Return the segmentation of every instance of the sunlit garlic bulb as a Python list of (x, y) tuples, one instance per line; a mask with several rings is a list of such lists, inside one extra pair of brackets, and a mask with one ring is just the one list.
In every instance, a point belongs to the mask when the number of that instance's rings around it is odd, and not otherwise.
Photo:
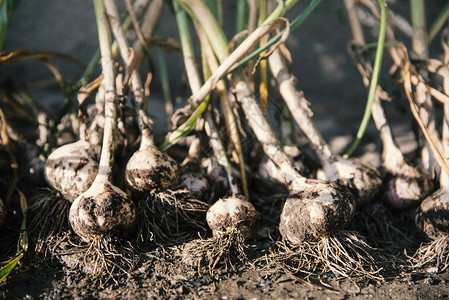
[(313, 241), (322, 236), (328, 235), (337, 230), (344, 228), (352, 218), (355, 209), (352, 195), (346, 187), (335, 182), (327, 182), (315, 180), (308, 180), (307, 185), (303, 185), (296, 193), (293, 188), (284, 205), (280, 219), (279, 230), (283, 237), (293, 244), (300, 244), (304, 241)]
[(207, 212), (206, 219), (209, 226), (212, 230), (214, 236), (218, 236), (231, 229), (237, 229), (242, 233), (244, 237), (248, 237), (250, 232), (251, 226), (254, 225), (256, 212), (252, 204), (243, 197), (234, 195), (230, 197), (221, 199), (211, 206)]
[(176, 162), (170, 157), (153, 146), (149, 146), (134, 153), (126, 165), (125, 177), (127, 185), (138, 192), (150, 191), (157, 188), (168, 188), (176, 186), (178, 182), (178, 167)]
[(65, 198), (71, 202), (82, 193), (86, 191), (92, 184), (98, 171), (98, 161), (97, 154), (99, 151), (87, 141), (81, 140), (78, 142), (67, 144), (58, 148), (51, 153), (48, 158), (45, 165), (45, 176), (48, 182), (53, 188), (62, 193)]
[(73, 230), (85, 241), (89, 241), (98, 236), (109, 234), (115, 235), (120, 234), (128, 230), (134, 225), (136, 218), (136, 209), (132, 200), (121, 190), (108, 181), (99, 179), (95, 181), (88, 190), (75, 199), (70, 209), (69, 220)]

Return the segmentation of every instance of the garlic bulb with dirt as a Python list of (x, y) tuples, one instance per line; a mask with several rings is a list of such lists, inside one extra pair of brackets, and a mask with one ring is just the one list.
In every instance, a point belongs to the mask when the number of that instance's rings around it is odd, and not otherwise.
[(84, 140), (81, 140), (74, 143), (64, 145), (54, 150), (47, 159), (45, 165), (45, 177), (50, 186), (61, 193), (64, 197), (71, 202), (82, 193), (86, 191), (94, 181), (98, 171), (98, 156), (99, 148)]
[(173, 187), (178, 184), (178, 170), (177, 163), (170, 157), (166, 154), (162, 152), (154, 146), (148, 145), (135, 152), (129, 160), (126, 167), (125, 176), (127, 185), (134, 190), (141, 192), (149, 191), (160, 188), (165, 189)]
[(136, 211), (134, 203), (124, 192), (114, 185), (106, 178), (102, 175), (98, 175), (94, 182), (88, 190), (75, 199), (70, 209), (69, 219), (73, 230), (86, 241), (93, 240), (95, 237), (105, 235), (119, 235), (132, 228), (135, 222), (136, 215)]
[[(293, 164), (283, 149), (260, 109), (250, 88), (244, 81), (240, 80), (236, 85), (236, 95), (243, 108), (248, 122), (265, 153), (276, 166), (289, 190), (289, 197), (283, 208), (280, 226), (283, 237), (293, 243), (299, 243), (305, 239), (313, 238), (343, 229), (353, 217), (354, 209), (354, 196), (347, 187), (334, 182), (319, 180), (310, 180), (304, 177), (294, 168)], [(299, 218), (305, 215), (312, 225), (303, 221)]]
[(409, 259), (412, 264), (412, 268), (420, 269), (425, 265), (429, 273), (443, 272), (449, 267), (449, 263), (448, 259), (449, 255), (449, 193), (448, 186), (446, 185), (439, 189), (422, 201), (416, 213), (415, 219), (415, 223), (417, 227), (430, 241), (421, 244), (416, 251)]
[(343, 229), (349, 222), (352, 219), (355, 209), (353, 197), (346, 187), (336, 182), (327, 182), (315, 180), (307, 180), (300, 185), (297, 192), (291, 192), (285, 202), (280, 219), (279, 230), (283, 237), (293, 244), (300, 244), (304, 241), (312, 241), (316, 240), (320, 237), (327, 236), (338, 230)]
[(115, 99), (116, 95), (113, 83), (108, 87), (108, 82), (105, 78), (105, 87), (107, 87), (105, 95), (105, 119), (100, 160), (97, 168), (98, 170), (93, 182), (88, 189), (77, 197), (73, 202), (70, 208), (69, 217), (69, 221), (72, 228), (84, 241), (89, 242), (105, 235), (119, 235), (127, 231), (133, 227), (136, 219), (136, 209), (133, 201), (119, 188), (111, 183), (110, 178), (112, 174), (114, 143), (114, 130), (116, 127), (116, 112)]
[(445, 188), (440, 188), (431, 195), (422, 201), (419, 208), (417, 212), (415, 221), (418, 226), (428, 237), (432, 239), (436, 239), (442, 236), (445, 236), (449, 234), (449, 191)]
[(240, 231), (245, 238), (249, 236), (251, 227), (255, 221), (256, 211), (252, 204), (249, 202), (242, 196), (233, 195), (229, 197), (220, 199), (209, 208), (206, 217), (207, 222), (212, 231), (214, 236), (219, 236), (226, 233), (228, 230), (236, 229)]
[(424, 170), (418, 167), (410, 166), (405, 160), (395, 165), (394, 168), (385, 167), (387, 173), (384, 179), (384, 186), (385, 188), (383, 198), (384, 203), (389, 207), (393, 209), (398, 209), (402, 210), (417, 206), (423, 198), (427, 196), (430, 192), (434, 190), (434, 183), (431, 175)]

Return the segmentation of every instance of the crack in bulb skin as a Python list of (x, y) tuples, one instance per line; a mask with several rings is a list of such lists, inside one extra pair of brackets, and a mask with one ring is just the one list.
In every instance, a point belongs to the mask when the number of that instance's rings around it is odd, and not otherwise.
[(127, 164), (125, 174), (125, 179), (128, 186), (134, 190), (140, 192), (151, 191), (151, 190), (160, 188), (165, 189), (173, 187), (178, 184), (178, 167), (176, 162), (166, 154), (162, 152), (154, 146), (149, 146), (134, 153)]
[(329, 182), (308, 179), (305, 184), (300, 184), (296, 187), (290, 188), (290, 194), (286, 200), (281, 214), (279, 228), (281, 235), (286, 239), (293, 244), (300, 244), (304, 241), (314, 241), (323, 236), (327, 236), (336, 231), (344, 228), (352, 218), (355, 210), (355, 206), (352, 194), (346, 187), (336, 182)]
[(255, 209), (251, 203), (247, 201), (245, 197), (238, 195), (234, 195), (229, 197), (220, 199), (210, 207), (206, 215), (207, 222), (213, 233), (214, 238), (224, 234), (229, 230), (236, 229), (240, 231), (245, 238), (249, 238), (251, 227), (255, 221), (255, 217), (256, 213)]
[(92, 241), (96, 237), (106, 235), (118, 235), (122, 234), (133, 227), (136, 219), (136, 209), (132, 200), (121, 190), (108, 181), (100, 180), (96, 180), (88, 190), (75, 199), (70, 209), (69, 217), (69, 221), (73, 229), (81, 238), (87, 242)]
[(62, 194), (64, 198), (71, 202), (77, 197), (88, 189), (93, 183), (98, 172), (98, 156), (99, 148), (83, 140), (64, 145), (54, 150), (49, 156), (45, 164), (45, 177), (49, 185)]

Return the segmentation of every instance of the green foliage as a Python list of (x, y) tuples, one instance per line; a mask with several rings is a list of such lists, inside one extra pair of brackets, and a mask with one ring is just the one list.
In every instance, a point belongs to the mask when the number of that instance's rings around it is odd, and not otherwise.
[(378, 0), (381, 10), (381, 20), (378, 39), (375, 62), (374, 63), (373, 72), (370, 84), (367, 102), (365, 110), (359, 129), (357, 133), (356, 138), (344, 157), (349, 157), (356, 149), (360, 143), (366, 131), (371, 115), (371, 110), (374, 100), (378, 83), (382, 62), (383, 52), (385, 44), (386, 24), (386, 5), (384, 0)]
[(20, 197), (20, 204), (22, 212), (22, 220), (20, 229), (20, 233), (18, 241), (17, 250), (16, 254), (5, 266), (0, 269), (0, 283), (4, 281), (10, 273), (16, 266), (22, 258), (28, 249), (28, 236), (26, 227), (27, 219), (27, 215), (28, 207), (26, 198), (20, 190), (16, 189)]
[(0, 0), (0, 51), (2, 51), (3, 50), (6, 37), (8, 29), (8, 26), (15, 10), (20, 1), (21, 0)]
[(21, 253), (17, 254), (10, 262), (1, 269), (0, 270), (0, 283), (3, 282), (6, 278), (19, 262), (22, 258), (24, 254), (22, 251)]

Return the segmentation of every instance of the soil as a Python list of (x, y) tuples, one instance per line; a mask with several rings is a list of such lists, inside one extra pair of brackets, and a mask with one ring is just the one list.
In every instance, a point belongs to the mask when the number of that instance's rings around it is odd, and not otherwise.
[[(58, 263), (53, 263), (49, 260), (42, 260), (29, 257), (23, 260), (22, 266), (13, 272), (6, 282), (2, 284), (1, 297), (7, 299), (49, 299), (72, 298), (80, 299), (91, 298), (103, 298), (107, 299), (130, 298), (171, 299), (175, 298), (198, 299), (346, 299), (442, 299), (449, 297), (449, 275), (445, 273), (436, 275), (426, 274), (412, 274), (388, 278), (384, 283), (357, 283), (352, 280), (333, 280), (330, 275), (323, 278), (324, 283), (317, 281), (306, 282), (301, 278), (287, 272), (271, 272), (248, 266), (237, 268), (234, 272), (228, 273), (220, 269), (213, 276), (207, 273), (199, 275), (192, 269), (177, 263), (176, 259), (170, 258), (160, 250), (156, 250), (142, 254), (140, 264), (128, 279), (118, 284), (108, 284), (102, 288), (98, 285), (87, 283), (85, 278), (67, 270)], [(261, 246), (250, 242), (248, 247), (253, 248)]]
[[(320, 280), (291, 272), (279, 265), (272, 269), (265, 267), (260, 258), (269, 253), (270, 246), (278, 239), (278, 217), (285, 197), (282, 192), (262, 197), (254, 184), (252, 190), (254, 204), (261, 214), (253, 230), (253, 239), (247, 241), (247, 263), (243, 264), (234, 258), (232, 266), (219, 265), (212, 273), (207, 272), (198, 273), (196, 269), (182, 262), (178, 245), (151, 246), (147, 249), (139, 248), (140, 260), (130, 275), (118, 277), (118, 281), (100, 282), (108, 279), (88, 276), (72, 268), (79, 256), (73, 255), (58, 258), (35, 254), (32, 245), (19, 265), (0, 286), (0, 297), (6, 299), (110, 298), (203, 299), (430, 299), (449, 298), (449, 275), (447, 271), (437, 274), (422, 269), (411, 273), (405, 262), (399, 264), (393, 259), (384, 266), (384, 280), (380, 282), (359, 278), (337, 280), (332, 272), (323, 274)], [(355, 134), (363, 112), (366, 93), (359, 76), (346, 51), (350, 36), (342, 1), (328, 1), (319, 6), (313, 16), (289, 38), (287, 44), (293, 55), (293, 72), (298, 78), (299, 85), (312, 105), (315, 123), (336, 152), (342, 152)], [(93, 10), (90, 2), (73, 0), (47, 0), (44, 6), (38, 1), (22, 1), (16, 10), (6, 41), (6, 49), (50, 50), (72, 55), (86, 63), (97, 47)], [(417, 147), (411, 128), (412, 121), (405, 102), (400, 101), (387, 107), (401, 150), (412, 158)], [(392, 213), (391, 218), (411, 242), (403, 241), (402, 236), (394, 237), (399, 247), (393, 251), (397, 257), (404, 258), (404, 248), (412, 254), (420, 240), (413, 223), (413, 210), (402, 213)], [(19, 82), (31, 82), (52, 77), (39, 63), (19, 63), (1, 70)], [(380, 146), (377, 132), (371, 123), (356, 156), (364, 162), (380, 167)], [(160, 83), (155, 76), (150, 104), (157, 137), (161, 137), (167, 129)], [(11, 256), (15, 251), (20, 209), (13, 206), (12, 218), (0, 231), (0, 250), (8, 248)], [(179, 54), (169, 54), (172, 91), (181, 98), (187, 95), (185, 85), (179, 78), (183, 65)], [(33, 95), (44, 108), (53, 109), (62, 107), (63, 99), (57, 89), (34, 90)], [(162, 21), (161, 32), (177, 39), (173, 16)], [(77, 79), (83, 70), (74, 65), (61, 62), (63, 74)], [(389, 3), (401, 15), (408, 19), (408, 0), (394, 0)], [(43, 191), (36, 187), (44, 185), (41, 179), (22, 183), (33, 197)], [(446, 1), (433, 0), (428, 11), (428, 20), (433, 20)], [(226, 11), (233, 11), (234, 4), (223, 1)], [(301, 3), (290, 15), (294, 16), (306, 5)], [(430, 55), (439, 55), (438, 45), (434, 44)], [(280, 114), (273, 100), (271, 104), (274, 114)], [(171, 14), (166, 7), (165, 15)], [(403, 40), (410, 40), (405, 34)], [(157, 59), (153, 59), (157, 68)]]

